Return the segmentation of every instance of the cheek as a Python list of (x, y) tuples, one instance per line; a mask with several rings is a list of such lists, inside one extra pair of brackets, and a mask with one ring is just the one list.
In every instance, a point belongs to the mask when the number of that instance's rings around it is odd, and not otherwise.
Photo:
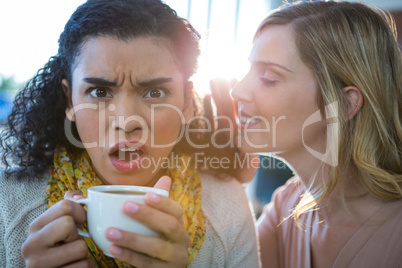
[(79, 135), (83, 143), (84, 142), (91, 142), (98, 141), (99, 139), (99, 117), (97, 112), (95, 111), (80, 111), (75, 114), (75, 116), (76, 124)]
[(295, 98), (290, 96), (289, 98), (275, 98), (275, 101), (269, 101), (264, 103), (260, 100), (260, 112), (264, 117), (269, 125), (270, 132), (267, 134), (270, 135), (275, 136), (278, 141), (301, 141), (303, 133), (307, 131), (308, 135), (323, 129), (322, 128), (319, 123), (309, 126), (309, 117), (319, 110), (315, 103), (306, 101), (301, 98)]
[(184, 119), (183, 115), (177, 111), (168, 107), (167, 109), (160, 110), (156, 112), (151, 120), (150, 124), (151, 128), (151, 134), (155, 140), (160, 141), (171, 142), (177, 139), (178, 135), (179, 135), (182, 123), (182, 118)]

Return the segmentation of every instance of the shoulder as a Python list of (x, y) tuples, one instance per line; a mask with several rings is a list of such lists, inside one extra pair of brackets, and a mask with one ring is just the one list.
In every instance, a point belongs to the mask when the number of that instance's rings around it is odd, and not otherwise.
[(306, 189), (305, 185), (304, 184), (298, 176), (294, 176), (287, 180), (286, 183), (282, 186), (277, 189), (278, 195), (286, 195), (287, 197), (296, 195), (297, 196), (298, 196), (303, 193)]
[(293, 208), (297, 205), (300, 200), (301, 196), (306, 189), (303, 183), (298, 176), (294, 176), (287, 181), (284, 185), (277, 188), (274, 192), (270, 203), (265, 206), (262, 214), (258, 221), (258, 227), (260, 236), (266, 232), (275, 232), (276, 228), (283, 220), (289, 216)]
[[(46, 188), (48, 184), (48, 173), (46, 172), (39, 174), (35, 173), (29, 168), (25, 169), (17, 168), (19, 169), (4, 170), (0, 171), (0, 209), (3, 215), (14, 215), (13, 218), (19, 213), (38, 205), (46, 202)], [(6, 217), (6, 221), (11, 220)]]
[(279, 187), (275, 190), (273, 194), (271, 203), (266, 207), (269, 208), (269, 205), (275, 205), (276, 209), (285, 210), (286, 213), (296, 205), (300, 201), (301, 195), (305, 192), (306, 188), (303, 183), (298, 176), (294, 176), (287, 181), (284, 185)]
[(203, 194), (202, 203), (202, 209), (204, 213), (206, 221), (206, 236), (202, 247), (196, 258), (190, 267), (260, 267), (259, 261), (257, 235), (254, 215), (249, 202), (247, 198), (243, 187), (238, 181), (231, 177), (219, 178), (210, 173), (202, 172), (200, 175), (202, 182), (202, 190)]
[(243, 187), (237, 180), (231, 177), (219, 178), (208, 172), (202, 172), (200, 175), (202, 182), (203, 199), (202, 204), (204, 212), (215, 219), (215, 216), (220, 217), (232, 216), (238, 219), (244, 218), (251, 213), (249, 203)]
[(45, 211), (47, 207), (46, 196), (46, 189), (48, 182), (48, 175), (46, 172), (42, 174), (36, 174), (29, 169), (12, 169), (14, 170), (0, 171), (0, 260), (0, 267), (3, 260), (7, 266), (25, 266), (20, 252), (21, 246), (28, 235), (29, 226), (31, 222)]
[(42, 200), (45, 199), (47, 185), (49, 176), (47, 172), (39, 173), (41, 174), (35, 173), (30, 169), (17, 168), (13, 169), (0, 171), (0, 208), (2, 211), (9, 210), (12, 208), (16, 208), (20, 206), (22, 209), (31, 205), (33, 201), (37, 200), (38, 198)]
[(48, 176), (49, 176), (47, 172), (39, 173), (34, 173), (32, 169), (28, 168), (12, 168), (14, 169), (2, 170), (0, 172), (0, 200), (5, 200), (2, 198), (15, 198), (18, 196), (24, 195), (28, 192), (42, 191), (47, 185)]

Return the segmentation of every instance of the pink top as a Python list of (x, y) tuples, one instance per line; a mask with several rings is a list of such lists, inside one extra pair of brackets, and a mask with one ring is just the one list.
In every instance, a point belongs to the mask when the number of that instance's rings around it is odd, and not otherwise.
[[(312, 233), (317, 234), (319, 223), (317, 217), (313, 217), (316, 212), (311, 211), (301, 215), (300, 219), (304, 231), (299, 229), (291, 217), (280, 224), (282, 220), (288, 216), (291, 210), (298, 202), (301, 194), (306, 188), (299, 178), (295, 177), (276, 190), (270, 203), (265, 207), (262, 215), (258, 221), (258, 229), (260, 237), (261, 251), (261, 256), (263, 267), (312, 267), (311, 246), (318, 247), (317, 243), (330, 235), (323, 232), (318, 233), (324, 237), (312, 240)], [(337, 252), (326, 252), (321, 258), (327, 258), (331, 255), (336, 257), (332, 267), (402, 267), (402, 200), (388, 202), (368, 220), (362, 224), (350, 238), (346, 238), (346, 244)]]

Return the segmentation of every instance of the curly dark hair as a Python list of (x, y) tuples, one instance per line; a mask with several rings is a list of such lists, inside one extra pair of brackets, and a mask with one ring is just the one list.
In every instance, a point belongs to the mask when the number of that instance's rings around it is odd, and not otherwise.
[[(35, 172), (42, 172), (51, 165), (56, 146), (61, 145), (73, 152), (79, 150), (68, 141), (64, 131), (65, 113), (68, 103), (60, 82), (65, 79), (72, 85), (72, 69), (84, 43), (91, 37), (106, 36), (111, 36), (121, 40), (127, 40), (143, 36), (154, 36), (168, 39), (171, 45), (169, 46), (186, 82), (194, 73), (197, 66), (197, 59), (200, 53), (199, 46), (199, 35), (186, 19), (178, 17), (175, 11), (165, 4), (158, 0), (90, 0), (78, 7), (67, 22), (58, 42), (59, 46), (58, 53), (47, 62), (16, 96), (13, 109), (8, 118), (8, 128), (1, 133), (1, 145), (3, 152), (3, 163), (8, 167), (14, 165), (33, 168)], [(74, 122), (72, 123), (73, 131), (78, 138)]]

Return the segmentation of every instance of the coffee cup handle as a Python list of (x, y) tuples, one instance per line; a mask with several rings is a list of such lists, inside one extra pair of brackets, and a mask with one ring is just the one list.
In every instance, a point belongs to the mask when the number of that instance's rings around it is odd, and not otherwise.
[[(77, 229), (79, 235), (84, 237), (91, 238), (89, 233), (78, 228)], [(74, 201), (75, 202), (79, 204), (82, 204), (87, 205), (89, 201), (89, 199), (87, 198), (83, 198), (85, 199), (82, 199)]]

